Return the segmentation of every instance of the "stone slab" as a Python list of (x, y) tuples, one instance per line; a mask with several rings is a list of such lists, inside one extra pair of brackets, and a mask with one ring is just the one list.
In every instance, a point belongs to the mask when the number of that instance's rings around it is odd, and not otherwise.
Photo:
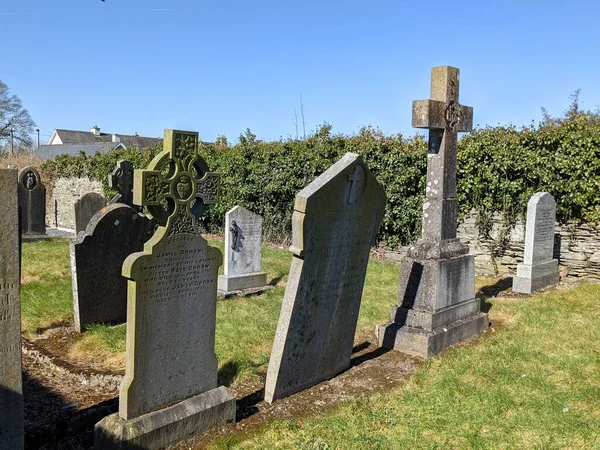
[(262, 242), (262, 217), (247, 209), (240, 206), (236, 206), (226, 213), (225, 220), (225, 236), (224, 275), (228, 277), (247, 274), (261, 273)]
[(226, 295), (232, 292), (255, 288), (264, 287), (267, 285), (267, 272), (260, 272), (258, 273), (254, 273), (239, 275), (233, 275), (227, 276), (223, 275), (219, 275), (218, 280), (218, 290)]
[(401, 325), (405, 324), (414, 327), (430, 330), (441, 327), (446, 324), (456, 321), (480, 311), (480, 299), (474, 298), (439, 310), (433, 313), (426, 311), (422, 311), (401, 307), (394, 307), (392, 311), (392, 321)]
[(514, 276), (513, 281), (513, 292), (516, 292), (530, 294), (545, 287), (556, 284), (560, 281), (560, 271), (557, 271), (534, 278)]
[(369, 254), (383, 216), (386, 194), (359, 155), (348, 153), (297, 195), (292, 220), (293, 234), (290, 250), (293, 254), (291, 266), (266, 379), (265, 400), (271, 402), (317, 384), (338, 374), (349, 367)]
[(517, 264), (517, 277), (530, 278), (535, 278), (551, 273), (558, 271), (558, 259), (554, 259), (549, 261), (533, 265), (521, 264)]
[(532, 196), (528, 203), (527, 213), (525, 248), (523, 264), (534, 265), (548, 261), (553, 259), (556, 206), (554, 198), (551, 194), (544, 192), (538, 192)]
[(30, 166), (24, 168), (19, 171), (18, 178), (18, 193), (21, 227), (22, 234), (45, 234), (46, 230), (46, 189), (36, 168)]
[(236, 412), (236, 399), (225, 387), (219, 387), (180, 402), (174, 405), (139, 417), (129, 421), (123, 420), (117, 413), (107, 417), (95, 425), (95, 442), (94, 449), (99, 450), (145, 450), (163, 449), (181, 440), (192, 437), (212, 428), (230, 422), (235, 422)]
[(154, 232), (155, 222), (127, 205), (117, 203), (106, 206), (93, 216), (84, 232), (79, 233), (75, 241), (70, 242), (74, 327), (79, 332), (83, 332), (90, 325), (96, 323), (117, 323), (126, 321), (127, 301), (127, 281), (121, 273), (124, 260), (133, 253), (142, 251), (144, 243), (148, 241)]
[(75, 233), (77, 234), (85, 230), (92, 217), (106, 205), (106, 199), (101, 195), (95, 192), (91, 192), (85, 194), (74, 203), (75, 213)]
[(17, 179), (17, 170), (7, 169), (0, 169), (0, 238), (0, 449), (13, 449), (18, 450), (24, 448), (24, 423), (21, 364), (21, 325), (19, 215)]

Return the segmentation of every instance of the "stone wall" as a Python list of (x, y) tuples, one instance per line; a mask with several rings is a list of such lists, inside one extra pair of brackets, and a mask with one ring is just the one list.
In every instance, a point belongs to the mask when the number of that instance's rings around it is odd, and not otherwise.
[(74, 203), (85, 194), (89, 192), (95, 192), (104, 195), (102, 184), (97, 181), (91, 181), (86, 178), (59, 178), (55, 181), (47, 206), (47, 212), (46, 221), (49, 226), (75, 230), (75, 216)]
[[(591, 225), (563, 226), (556, 225), (554, 257), (558, 259), (562, 272), (572, 276), (600, 279), (600, 226), (595, 227)], [(491, 255), (489, 240), (483, 240), (479, 238), (476, 223), (476, 216), (473, 211), (470, 216), (464, 219), (460, 224), (458, 230), (458, 237), (470, 247), (471, 252), (475, 257), (476, 271), (481, 274), (494, 274), (494, 266)], [(502, 255), (496, 260), (498, 272), (515, 274), (517, 264), (522, 262), (524, 250), (525, 226), (520, 221), (511, 231), (507, 245)], [(407, 249), (403, 248), (397, 251), (383, 250), (384, 256), (399, 261)], [(501, 225), (501, 220), (495, 216), (492, 234), (492, 238), (497, 238)]]

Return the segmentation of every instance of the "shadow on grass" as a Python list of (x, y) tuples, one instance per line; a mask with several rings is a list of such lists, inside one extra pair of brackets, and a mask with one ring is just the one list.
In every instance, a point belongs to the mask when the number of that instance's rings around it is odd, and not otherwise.
[(265, 392), (263, 388), (252, 393), (247, 395), (236, 401), (236, 422), (246, 419), (259, 412), (259, 409), (256, 405), (264, 400), (264, 396)]
[[(364, 353), (354, 357), (351, 359), (350, 368), (355, 367), (367, 361), (377, 358), (390, 351), (390, 348), (379, 347), (377, 345), (376, 348), (369, 352)], [(373, 344), (367, 341), (357, 345), (353, 349), (353, 354), (358, 353), (365, 349), (369, 348)]]
[(493, 284), (481, 287), (476, 293), (476, 297), (481, 299), (481, 312), (487, 313), (491, 309), (492, 305), (487, 299), (498, 296), (502, 292), (507, 290), (512, 287), (513, 279), (512, 277), (506, 277), (500, 279)]
[(218, 384), (229, 387), (238, 374), (241, 368), (241, 364), (237, 361), (231, 360), (225, 363), (218, 371)]
[(35, 334), (39, 335), (44, 333), (45, 331), (56, 328), (65, 327), (70, 327), (73, 325), (71, 321), (66, 320), (62, 320), (60, 321), (54, 322), (47, 326), (43, 327), (39, 327), (35, 329)]
[(277, 285), (282, 279), (282, 277), (280, 276), (272, 279), (268, 284), (272, 286), (277, 286)]

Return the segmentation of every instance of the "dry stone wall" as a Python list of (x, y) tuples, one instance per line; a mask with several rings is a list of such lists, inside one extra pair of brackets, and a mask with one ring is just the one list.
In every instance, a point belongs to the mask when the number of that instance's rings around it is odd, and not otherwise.
[(86, 193), (93, 192), (104, 195), (102, 183), (84, 178), (56, 178), (47, 209), (46, 221), (50, 226), (75, 230), (75, 216), (74, 203)]

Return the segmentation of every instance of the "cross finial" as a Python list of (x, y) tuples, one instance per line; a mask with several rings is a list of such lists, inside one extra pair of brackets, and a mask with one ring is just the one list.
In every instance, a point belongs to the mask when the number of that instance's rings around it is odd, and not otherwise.
[(188, 131), (170, 130), (166, 129), (164, 136), (164, 150), (155, 157), (149, 165), (148, 170), (135, 170), (134, 181), (134, 204), (147, 207), (152, 216), (156, 218), (160, 225), (168, 227), (168, 234), (183, 233), (197, 234), (196, 221), (203, 213), (207, 204), (213, 204), (218, 201), (219, 193), (219, 174), (209, 171), (206, 162), (198, 154), (198, 133)]
[(133, 166), (129, 160), (119, 160), (116, 166), (108, 177), (108, 181), (109, 187), (117, 192), (117, 193), (110, 203), (123, 203), (133, 207), (133, 175), (134, 171)]

